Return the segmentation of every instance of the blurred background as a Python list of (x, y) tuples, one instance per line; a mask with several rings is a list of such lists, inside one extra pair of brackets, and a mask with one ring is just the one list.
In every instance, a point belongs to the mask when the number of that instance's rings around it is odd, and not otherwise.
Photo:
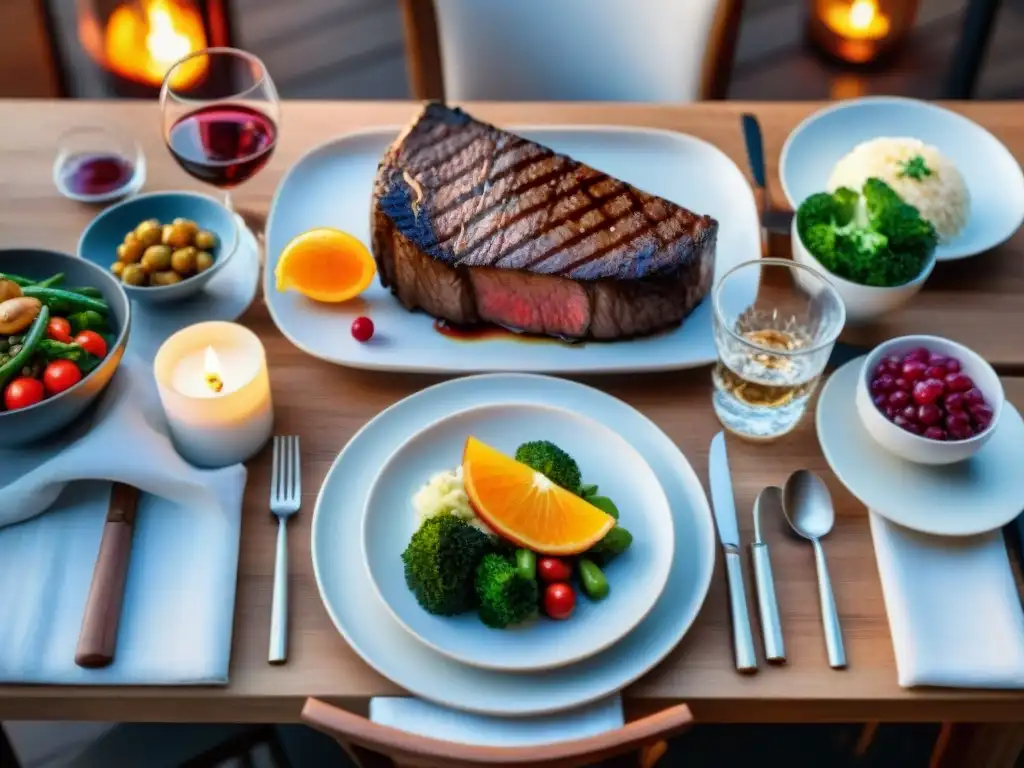
[[(0, 3), (0, 97), (66, 97), (71, 98), (152, 97), (171, 62), (188, 52), (209, 45), (231, 45), (252, 51), (265, 61), (284, 98), (335, 99), (397, 99), (438, 95), (446, 85), (451, 97), (540, 98), (685, 101), (701, 98), (788, 100), (839, 98), (878, 93), (937, 98), (1016, 99), (1024, 94), (1024, 0), (631, 0), (520, 0), (514, 3), (498, 0), (5, 0)], [(604, 62), (622, 73), (617, 86), (600, 85), (609, 79), (591, 63)], [(687, 69), (698, 70), (698, 58), (715, 75), (687, 79)], [(645, 45), (656, 21), (666, 44)], [(487, 80), (479, 72), (471, 85), (464, 82), (467, 71), (483, 64)], [(679, 49), (701, 53), (687, 62)]]

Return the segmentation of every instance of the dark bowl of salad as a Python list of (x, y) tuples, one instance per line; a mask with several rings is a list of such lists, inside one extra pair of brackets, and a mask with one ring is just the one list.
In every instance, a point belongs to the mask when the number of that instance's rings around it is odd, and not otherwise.
[(61, 432), (88, 408), (109, 384), (121, 361), (128, 341), (131, 317), (131, 304), (116, 278), (103, 269), (81, 258), (54, 251), (34, 249), (0, 249), (0, 430), (4, 448), (29, 444)]

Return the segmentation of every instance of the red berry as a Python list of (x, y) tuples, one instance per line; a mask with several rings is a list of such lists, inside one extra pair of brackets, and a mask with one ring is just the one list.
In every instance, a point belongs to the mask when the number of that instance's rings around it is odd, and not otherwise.
[(911, 361), (915, 361), (923, 363), (927, 363), (932, 355), (927, 348), (919, 347), (911, 350), (904, 355), (903, 360), (904, 362)]
[(875, 394), (886, 393), (890, 392), (894, 389), (895, 385), (894, 379), (889, 374), (883, 374), (871, 382), (871, 391)]
[(897, 377), (894, 382), (895, 388), (909, 393), (912, 389), (912, 383), (902, 377)]
[(925, 378), (931, 378), (944, 379), (948, 372), (944, 365), (930, 365), (926, 370)]
[(961, 364), (956, 358), (950, 358), (946, 361), (945, 365), (947, 372), (951, 373), (955, 373), (961, 371)]
[(370, 317), (360, 316), (353, 321), (351, 328), (351, 334), (358, 342), (366, 342), (370, 340), (374, 333), (374, 325)]
[(909, 382), (914, 382), (925, 378), (927, 367), (924, 363), (914, 360), (903, 363), (902, 370), (902, 377)]
[(904, 418), (901, 414), (897, 414), (893, 421), (898, 426), (906, 431), (916, 434), (921, 434), (922, 430), (920, 425)]
[(944, 392), (944, 386), (942, 381), (937, 379), (927, 379), (915, 383), (913, 391), (913, 397), (915, 402), (920, 405), (935, 403)]
[(880, 410), (884, 412), (885, 408), (889, 401), (889, 397), (884, 394), (878, 394), (873, 396), (872, 401), (876, 407)]
[(911, 401), (911, 397), (909, 393), (903, 390), (895, 390), (888, 395), (888, 403), (895, 407), (900, 408), (908, 405)]
[(924, 430), (923, 436), (929, 439), (941, 441), (946, 440), (946, 432), (940, 426), (929, 426)]
[(889, 420), (893, 420), (899, 410), (889, 404), (883, 409), (886, 416)]
[(982, 392), (977, 387), (973, 387), (962, 393), (963, 402), (968, 405), (980, 404), (985, 402)]
[(549, 584), (544, 593), (544, 608), (547, 615), (553, 619), (567, 619), (573, 612), (575, 605), (575, 594), (571, 586), (566, 583)]
[(969, 420), (966, 414), (958, 413), (947, 415), (945, 422), (946, 429), (949, 437), (955, 440), (967, 439), (973, 435), (973, 431)]
[(931, 353), (927, 362), (929, 366), (944, 366), (949, 359), (947, 356), (937, 353)]
[(951, 392), (965, 392), (974, 386), (972, 379), (964, 373), (949, 373), (945, 378), (945, 386)]
[(989, 426), (994, 415), (993, 409), (986, 404), (982, 403), (970, 405), (969, 410), (973, 422), (979, 430), (983, 430)]
[(943, 399), (943, 406), (947, 412), (958, 412), (963, 410), (966, 404), (963, 393), (948, 393)]
[(912, 404), (908, 404), (897, 412), (907, 421), (914, 423), (918, 422), (918, 407)]
[(926, 404), (918, 406), (917, 415), (917, 420), (922, 424), (926, 426), (930, 426), (938, 424), (942, 419), (943, 415), (938, 405), (934, 404)]

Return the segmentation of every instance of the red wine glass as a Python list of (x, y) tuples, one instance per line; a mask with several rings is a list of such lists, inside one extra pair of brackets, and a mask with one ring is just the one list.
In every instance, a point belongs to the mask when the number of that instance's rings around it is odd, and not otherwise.
[(175, 63), (166, 74), (161, 88), (160, 102), (164, 139), (173, 157), (188, 174), (223, 191), (225, 205), (233, 210), (230, 191), (253, 176), (267, 164), (274, 150), (279, 130), (280, 104), (275, 86), (263, 62), (253, 54), (233, 48), (208, 48), (191, 54)]

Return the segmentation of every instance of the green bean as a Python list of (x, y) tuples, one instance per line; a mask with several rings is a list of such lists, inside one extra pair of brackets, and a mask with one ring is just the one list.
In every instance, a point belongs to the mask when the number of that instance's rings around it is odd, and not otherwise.
[(79, 311), (90, 310), (97, 312), (102, 315), (106, 315), (110, 312), (107, 304), (103, 301), (60, 289), (52, 288), (41, 288), (36, 285), (23, 288), (24, 295), (36, 298), (42, 301), (53, 309), (60, 307), (61, 309), (68, 308)]
[(49, 319), (50, 311), (44, 304), (25, 337), (24, 342), (19, 352), (11, 357), (0, 369), (0, 387), (6, 385), (8, 379), (17, 373), (30, 359), (45, 334)]
[(609, 594), (610, 588), (607, 579), (599, 567), (589, 559), (581, 558), (578, 562), (578, 571), (582, 587), (587, 596), (593, 600), (601, 600)]
[(589, 496), (585, 499), (591, 504), (617, 520), (619, 519), (619, 511), (614, 503), (608, 497), (602, 496)]
[(0, 273), (0, 279), (11, 281), (23, 288), (25, 287), (34, 285), (36, 283), (31, 279), (12, 274), (4, 273)]
[(101, 359), (91, 354), (77, 344), (69, 344), (50, 339), (43, 339), (39, 344), (37, 349), (40, 355), (48, 362), (59, 359), (65, 359), (75, 363), (83, 374), (89, 373), (99, 365)]
[(526, 579), (533, 580), (536, 578), (536, 556), (534, 552), (528, 549), (521, 548), (516, 550), (516, 569), (520, 576)]
[(83, 286), (81, 287), (74, 287), (64, 289), (70, 292), (97, 299), (103, 299), (103, 294), (99, 289), (89, 286)]
[(628, 549), (632, 545), (633, 535), (625, 528), (617, 524), (603, 538), (587, 552), (594, 559), (605, 564)]
[(65, 275), (63, 272), (59, 272), (46, 279), (35, 284), (35, 287), (42, 288), (47, 288), (56, 286), (63, 282)]

